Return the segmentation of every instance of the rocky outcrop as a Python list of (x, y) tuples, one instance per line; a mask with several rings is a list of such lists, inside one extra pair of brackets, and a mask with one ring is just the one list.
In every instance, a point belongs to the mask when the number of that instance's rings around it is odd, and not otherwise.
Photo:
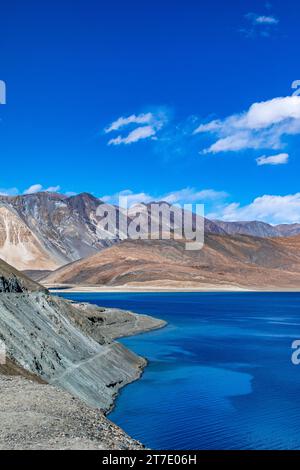
[(96, 341), (101, 342), (103, 335), (110, 340), (127, 336), (135, 335), (163, 327), (167, 324), (165, 321), (157, 319), (147, 315), (135, 314), (133, 312), (121, 310), (116, 308), (105, 308), (86, 303), (72, 303), (72, 305), (80, 310), (80, 328), (84, 328), (84, 331), (95, 339)]

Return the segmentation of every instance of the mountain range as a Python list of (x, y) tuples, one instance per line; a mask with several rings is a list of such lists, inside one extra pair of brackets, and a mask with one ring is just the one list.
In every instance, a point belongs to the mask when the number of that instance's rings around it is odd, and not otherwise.
[[(204, 219), (205, 239), (204, 248), (198, 252), (187, 252), (181, 240), (120, 240), (114, 230), (110, 240), (103, 239), (97, 230), (98, 219), (97, 209), (104, 202), (88, 193), (71, 196), (47, 192), (20, 196), (0, 196), (0, 258), (36, 279), (42, 279), (47, 284), (123, 285), (128, 283), (137, 285), (141, 283), (194, 286), (205, 285), (230, 285), (259, 287), (260, 284), (278, 287), (298, 287), (300, 259), (298, 255), (300, 224), (291, 224), (273, 226), (261, 221), (244, 221), (230, 222)], [(129, 221), (139, 213), (142, 220), (161, 229), (162, 220), (150, 212), (151, 205), (140, 204), (129, 210)], [(168, 226), (168, 221), (163, 218), (164, 226)], [(123, 210), (116, 207), (118, 214)]]
[[(14, 197), (6, 196), (0, 196), (0, 257), (20, 269), (54, 269), (75, 260), (89, 256), (108, 246), (112, 243), (97, 236), (96, 229), (98, 221), (96, 215), (96, 210), (103, 202), (90, 194), (86, 193), (68, 197), (61, 194), (45, 192)], [(211, 221), (205, 218), (205, 231), (210, 233), (227, 234), (233, 235), (240, 234), (263, 237), (276, 237), (293, 236), (300, 233), (300, 224), (272, 226), (263, 222), (225, 222), (217, 220)], [(150, 205), (141, 205), (133, 210), (140, 209), (149, 211)]]

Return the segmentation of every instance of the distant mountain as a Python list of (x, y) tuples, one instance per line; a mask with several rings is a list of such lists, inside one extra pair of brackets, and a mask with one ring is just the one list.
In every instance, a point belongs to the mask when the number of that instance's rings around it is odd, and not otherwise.
[(217, 220), (212, 221), (219, 227), (223, 229), (227, 234), (231, 235), (235, 235), (239, 234), (242, 235), (246, 235), (260, 237), (276, 237), (280, 236), (280, 235), (276, 228), (269, 224), (259, 221), (252, 221), (246, 222), (242, 221), (232, 222), (228, 222)]
[(145, 241), (141, 240), (128, 240), (108, 248), (97, 254), (63, 267), (40, 281), (47, 286), (61, 284), (74, 285), (97, 286), (143, 286), (210, 289), (214, 288), (285, 289), (300, 288), (300, 237), (270, 239), (237, 235), (233, 236), (206, 233), (204, 248), (199, 251), (186, 251), (184, 241), (172, 240)]
[(228, 222), (217, 220), (212, 221), (219, 227), (224, 230), (227, 234), (232, 235), (240, 234), (245, 235), (260, 237), (292, 237), (300, 234), (300, 224), (289, 224), (277, 225), (273, 226), (264, 222), (258, 221), (246, 221)]
[(276, 228), (280, 235), (284, 237), (292, 237), (300, 234), (300, 224), (294, 223), (296, 224), (285, 224), (277, 225)]

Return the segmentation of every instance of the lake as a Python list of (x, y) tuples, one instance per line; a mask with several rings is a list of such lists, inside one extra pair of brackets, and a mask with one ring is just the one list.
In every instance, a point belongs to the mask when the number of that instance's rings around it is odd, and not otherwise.
[(93, 294), (68, 294), (63, 296), (71, 299), (89, 302), (108, 307), (117, 307), (155, 316), (168, 321), (168, 326), (163, 329), (121, 340), (126, 346), (148, 359), (149, 364), (140, 380), (122, 389), (110, 418), (130, 435), (154, 449), (300, 449), (300, 367), (291, 363), (291, 343), (300, 337), (300, 294), (296, 293), (99, 293)]

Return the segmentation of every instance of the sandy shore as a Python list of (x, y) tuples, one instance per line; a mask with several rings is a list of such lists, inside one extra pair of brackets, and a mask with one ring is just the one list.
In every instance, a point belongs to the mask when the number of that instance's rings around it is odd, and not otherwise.
[(209, 285), (193, 287), (191, 286), (185, 287), (169, 286), (137, 285), (105, 286), (89, 286), (67, 285), (45, 285), (46, 288), (50, 289), (52, 293), (96, 293), (129, 292), (167, 292), (171, 293), (172, 292), (237, 292), (250, 291), (253, 289), (248, 289), (237, 286), (221, 286)]
[(211, 285), (207, 284), (202, 286), (172, 286), (142, 285), (100, 286), (70, 285), (44, 285), (53, 293), (119, 293), (148, 293), (150, 292), (157, 293), (194, 292), (269, 292), (300, 292), (300, 288), (275, 288), (271, 287), (262, 288), (252, 287), (246, 288), (241, 286), (223, 285)]

